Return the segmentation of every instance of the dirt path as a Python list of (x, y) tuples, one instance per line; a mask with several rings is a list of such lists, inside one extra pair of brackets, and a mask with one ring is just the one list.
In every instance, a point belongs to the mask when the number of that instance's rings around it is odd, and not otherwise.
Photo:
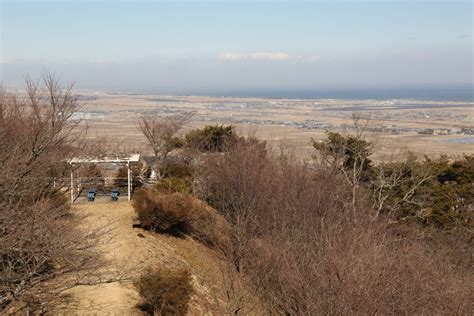
[[(111, 227), (110, 231), (102, 237), (97, 246), (107, 263), (102, 274), (104, 280), (112, 280), (108, 283), (77, 286), (67, 291), (72, 300), (67, 306), (57, 310), (54, 314), (99, 315), (138, 315), (142, 313), (135, 307), (139, 300), (139, 296), (133, 285), (133, 280), (137, 278), (145, 268), (161, 266), (170, 267), (185, 267), (191, 271), (196, 293), (191, 300), (189, 310), (189, 315), (222, 315), (222, 307), (226, 304), (222, 298), (225, 291), (222, 284), (220, 265), (221, 261), (212, 250), (189, 238), (181, 239), (157, 234), (131, 227), (135, 217), (135, 213), (129, 201), (114, 202), (97, 200), (93, 203), (83, 202), (74, 205), (74, 209), (78, 214), (87, 215), (88, 224)], [(119, 277), (121, 281), (114, 281)]]
[[(80, 214), (88, 215), (87, 220), (90, 224), (111, 227), (110, 232), (103, 236), (97, 244), (108, 264), (104, 267), (104, 279), (110, 279), (110, 283), (91, 285), (83, 285), (75, 287), (69, 291), (73, 301), (67, 308), (68, 312), (75, 312), (82, 315), (87, 314), (137, 315), (141, 313), (134, 307), (139, 301), (138, 293), (133, 286), (132, 281), (145, 267), (159, 264), (163, 262), (162, 258), (173, 258), (173, 250), (149, 233), (132, 228), (132, 224), (135, 214), (133, 209), (128, 201), (112, 202), (103, 202), (98, 201), (91, 203), (83, 203), (74, 205), (74, 209)], [(121, 281), (113, 281), (119, 279)]]

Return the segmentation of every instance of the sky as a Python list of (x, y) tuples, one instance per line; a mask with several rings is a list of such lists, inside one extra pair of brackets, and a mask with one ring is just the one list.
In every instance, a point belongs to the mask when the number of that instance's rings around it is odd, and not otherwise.
[(65, 80), (75, 82), (77, 88), (87, 89), (138, 92), (177, 93), (213, 93), (235, 91), (329, 89), (379, 89), (427, 86), (473, 86), (473, 1), (337, 1), (231, 1), (104, 1), (25, 1), (1, 0), (1, 21), (1, 79), (5, 84), (18, 85), (27, 73), (35, 78), (45, 71), (53, 72)]

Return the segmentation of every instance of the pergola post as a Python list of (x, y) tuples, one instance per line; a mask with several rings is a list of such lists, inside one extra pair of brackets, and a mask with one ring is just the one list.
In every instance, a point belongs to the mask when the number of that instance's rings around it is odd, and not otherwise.
[(128, 182), (128, 201), (131, 201), (131, 181), (130, 177), (131, 179), (130, 172), (131, 172), (130, 169), (130, 162), (127, 162), (127, 166), (128, 170), (127, 174)]
[[(71, 198), (71, 204), (75, 203), (74, 202), (74, 177), (73, 172), (75, 171), (71, 170), (71, 176), (70, 174), (71, 180), (70, 188)], [(72, 168), (72, 163), (71, 166)]]
[(81, 178), (79, 172), (79, 170), (76, 170), (76, 178), (80, 180), (78, 181), (77, 186), (77, 191), (78, 195), (80, 194), (81, 190), (81, 181), (82, 183)]

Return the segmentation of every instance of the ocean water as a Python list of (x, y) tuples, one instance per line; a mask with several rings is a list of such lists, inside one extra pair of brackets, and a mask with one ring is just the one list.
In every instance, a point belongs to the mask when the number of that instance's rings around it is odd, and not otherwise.
[(369, 89), (322, 89), (280, 90), (276, 89), (272, 90), (238, 90), (216, 91), (191, 91), (185, 94), (192, 95), (204, 95), (232, 97), (254, 97), (277, 98), (306, 99), (374, 99), (378, 100), (397, 99), (427, 100), (430, 101), (457, 101), (474, 102), (474, 86), (462, 86), (460, 87), (431, 87), (409, 88), (395, 88), (383, 89), (379, 88)]

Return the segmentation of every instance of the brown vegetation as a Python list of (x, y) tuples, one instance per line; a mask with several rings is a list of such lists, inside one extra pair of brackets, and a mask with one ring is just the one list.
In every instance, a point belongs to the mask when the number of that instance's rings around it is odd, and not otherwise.
[[(77, 128), (79, 122), (73, 119), (73, 115), (77, 109), (76, 99), (72, 93), (72, 86), (62, 87), (52, 75), (45, 75), (42, 83), (28, 79), (26, 94), (15, 94), (2, 89), (0, 95), (0, 270), (0, 312), (13, 302), (17, 303), (17, 308), (25, 308), (29, 311), (45, 311), (53, 298), (57, 300), (64, 289), (82, 280), (78, 272), (85, 272), (94, 268), (99, 264), (90, 248), (93, 243), (95, 233), (91, 232), (87, 235), (77, 228), (79, 219), (70, 212), (68, 200), (64, 195), (62, 179), (71, 171), (68, 161), (77, 149), (81, 148), (82, 131)], [(54, 282), (60, 275), (74, 275), (74, 280), (59, 285)]]
[(163, 118), (157, 115), (150, 115), (142, 117), (138, 121), (139, 128), (147, 140), (153, 151), (157, 159), (165, 159), (170, 151), (181, 146), (181, 142), (177, 137), (177, 133), (183, 128), (184, 124), (188, 121), (190, 116), (187, 114), (179, 114)]
[[(206, 156), (199, 178), (202, 184), (199, 195), (212, 206), (219, 210), (232, 225), (231, 242), (224, 252), (243, 278), (249, 279), (264, 301), (269, 312), (294, 315), (347, 314), (420, 314), (447, 313), (468, 314), (472, 308), (472, 267), (456, 263), (449, 245), (436, 234), (430, 234), (429, 230), (401, 223), (389, 225), (385, 217), (373, 220), (375, 212), (360, 185), (363, 168), (356, 170), (357, 182), (347, 181), (347, 174), (339, 168), (327, 168), (327, 164), (300, 164), (290, 155), (283, 155), (277, 158), (270, 157), (258, 142), (240, 143), (223, 155)], [(469, 237), (456, 257), (470, 258)], [(364, 160), (353, 163), (360, 167)]]
[(152, 315), (185, 315), (188, 309), (188, 305), (193, 291), (190, 272), (184, 269), (159, 269), (157, 270), (148, 270), (136, 281), (135, 285), (143, 301), (139, 306), (140, 309)]
[(99, 190), (99, 191), (104, 190), (105, 186), (105, 179), (103, 176), (101, 168), (96, 164), (91, 163), (87, 165), (80, 169), (80, 173), (81, 181), (82, 185), (87, 188), (95, 188)]
[[(469, 229), (472, 204), (471, 158), (467, 156), (462, 160), (447, 164), (444, 159), (419, 161), (408, 154), (408, 159), (378, 164), (374, 164), (369, 157), (372, 153), (373, 145), (364, 139), (362, 134), (348, 135), (329, 133), (326, 142), (313, 143), (318, 159), (306, 162), (284, 151), (277, 157), (271, 155), (265, 143), (253, 138), (238, 137), (215, 150), (201, 148), (196, 154), (194, 171), (184, 177), (194, 177), (194, 193), (220, 213), (228, 224), (219, 234), (205, 233), (212, 246), (216, 246), (234, 267), (234, 273), (229, 273), (229, 290), (236, 284), (249, 284), (253, 287), (248, 296), (241, 292), (233, 297), (232, 312), (236, 314), (245, 309), (251, 310), (250, 293), (257, 293), (270, 313), (294, 315), (345, 314), (422, 314), (445, 313), (468, 314), (472, 307), (472, 244), (472, 233)], [(407, 221), (407, 215), (413, 214), (416, 219), (425, 207), (434, 207), (451, 218), (463, 219), (448, 233), (432, 226), (418, 226), (428, 221)], [(205, 139), (199, 143), (215, 144), (212, 134), (222, 135), (209, 127), (194, 131), (185, 138)], [(175, 218), (191, 218), (197, 211), (175, 195), (174, 200), (181, 200), (178, 212), (173, 212)], [(167, 223), (163, 218), (154, 218), (153, 223)], [(156, 193), (152, 193), (155, 199), (165, 201)], [(209, 232), (207, 226), (200, 232)], [(211, 135), (200, 138), (195, 135)], [(162, 204), (158, 209), (166, 209)]]
[(170, 193), (177, 192), (186, 195), (192, 193), (192, 188), (190, 183), (184, 179), (183, 178), (175, 177), (170, 177), (168, 178), (162, 178), (155, 186), (157, 190), (162, 192), (165, 193)]
[[(130, 169), (131, 173), (130, 175), (133, 188), (138, 188), (144, 185), (145, 180), (149, 178), (151, 172), (150, 168), (143, 163), (144, 162), (139, 161), (138, 163), (134, 163), (130, 165)], [(122, 165), (118, 170), (115, 177), (114, 186), (120, 189), (120, 188), (127, 187), (128, 183), (128, 169), (127, 165)]]
[(187, 196), (180, 193), (163, 193), (155, 189), (149, 188), (143, 188), (134, 193), (133, 206), (137, 214), (142, 227), (146, 229), (177, 236), (182, 236), (189, 235), (207, 244), (217, 246), (224, 242), (221, 235), (225, 235), (226, 225), (224, 221), (220, 219), (217, 213), (200, 201), (190, 196)]
[[(472, 232), (474, 159), (467, 155), (453, 162), (446, 158), (418, 160), (411, 157), (375, 165), (370, 158), (373, 146), (360, 135), (329, 133), (326, 141), (312, 143), (319, 159), (305, 162), (285, 150), (277, 157), (271, 155), (266, 143), (254, 138), (237, 137), (231, 126), (210, 126), (192, 131), (183, 138), (176, 137), (187, 118), (181, 117), (146, 117), (140, 120), (140, 127), (156, 154), (160, 178), (155, 187), (143, 187), (134, 194), (133, 205), (143, 228), (180, 237), (190, 236), (219, 251), (233, 267), (226, 274), (232, 313), (238, 314), (256, 302), (252, 297), (256, 292), (267, 313), (291, 315), (348, 314), (469, 314), (473, 309)], [(53, 77), (46, 75), (43, 87), (29, 79), (27, 93), (24, 97), (0, 90), (0, 287), (0, 312), (14, 302), (23, 302), (28, 311), (46, 311), (51, 299), (65, 289), (81, 282), (83, 272), (97, 268), (100, 261), (91, 250), (96, 233), (86, 234), (78, 228), (79, 219), (71, 212), (62, 190), (62, 179), (72, 171), (68, 161), (83, 144), (73, 115), (77, 105), (70, 88), (63, 89)], [(147, 311), (160, 314), (184, 314), (193, 291), (190, 274), (186, 270), (174, 271), (146, 271), (137, 282), (137, 288), (144, 300), (142, 307)], [(183, 145), (196, 150), (184, 151), (170, 158), (172, 150)], [(87, 174), (98, 178), (100, 170), (91, 166)], [(141, 167), (134, 171), (144, 179), (149, 171)], [(57, 277), (66, 275), (68, 283), (54, 284)], [(122, 179), (127, 171), (123, 167), (118, 174)]]
[(174, 192), (178, 192), (184, 194), (189, 194), (193, 192), (192, 183), (193, 173), (194, 171), (190, 164), (188, 160), (182, 157), (172, 157), (160, 161), (158, 168), (160, 178), (158, 182), (155, 187), (160, 191), (170, 193)]
[(192, 178), (193, 171), (187, 160), (183, 158), (179, 157), (174, 157), (172, 158), (168, 158), (160, 162), (159, 168), (160, 176), (165, 177), (176, 177), (186, 179)]

